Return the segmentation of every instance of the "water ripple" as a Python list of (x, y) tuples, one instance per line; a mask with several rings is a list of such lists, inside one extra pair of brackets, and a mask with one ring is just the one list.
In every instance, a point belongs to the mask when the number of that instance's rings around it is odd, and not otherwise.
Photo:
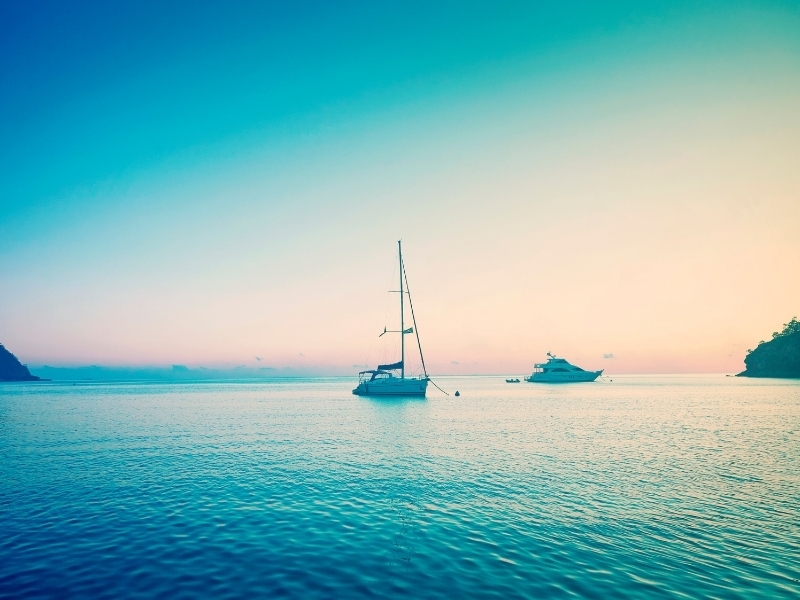
[(336, 379), (267, 383), (63, 385), (0, 385), (0, 596), (27, 597), (303, 597), (547, 597), (668, 596), (799, 597), (800, 589), (800, 383), (705, 377), (616, 377), (613, 384), (565, 386), (505, 386), (500, 378), (464, 378), (451, 383), (463, 392), (460, 398), (435, 396), (425, 401), (373, 401), (349, 395), (349, 381)]

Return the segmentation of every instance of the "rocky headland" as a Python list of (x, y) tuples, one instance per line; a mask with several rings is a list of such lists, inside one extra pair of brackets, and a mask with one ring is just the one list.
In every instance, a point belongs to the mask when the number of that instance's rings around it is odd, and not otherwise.
[(789, 323), (785, 324), (782, 331), (773, 333), (773, 339), (769, 341), (761, 341), (755, 349), (749, 351), (744, 360), (746, 369), (736, 376), (753, 377), (792, 378), (800, 378), (800, 323), (794, 317)]
[(16, 356), (10, 352), (0, 343), (0, 381), (39, 381), (40, 378), (31, 374), (26, 366), (20, 363)]

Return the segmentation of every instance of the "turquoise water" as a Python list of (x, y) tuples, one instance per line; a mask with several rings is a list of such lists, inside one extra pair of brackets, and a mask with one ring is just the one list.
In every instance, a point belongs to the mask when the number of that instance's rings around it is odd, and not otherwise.
[(426, 400), (373, 400), (351, 396), (352, 379), (325, 379), (264, 383), (0, 384), (0, 596), (81, 597), (161, 596), (230, 598), (259, 596), (326, 597), (410, 596), (417, 597), (797, 597), (800, 592), (800, 382), (732, 379), (718, 376), (630, 377), (591, 384), (564, 385), (504, 384), (502, 377), (439, 379), (445, 389), (462, 391), (459, 399), (434, 393)]

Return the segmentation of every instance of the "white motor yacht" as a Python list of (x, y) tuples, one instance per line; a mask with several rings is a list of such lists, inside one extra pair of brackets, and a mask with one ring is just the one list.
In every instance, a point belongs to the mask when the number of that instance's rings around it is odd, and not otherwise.
[(546, 363), (538, 363), (534, 365), (534, 372), (525, 381), (530, 382), (553, 383), (584, 382), (590, 382), (594, 381), (602, 374), (603, 370), (595, 371), (587, 371), (581, 368), (571, 364), (564, 359), (555, 356), (548, 352), (548, 359)]
[[(411, 396), (424, 397), (429, 380), (423, 358), (407, 279), (403, 263), (401, 242), (398, 240), (398, 247), (400, 282), (399, 296), (400, 300), (400, 326), (398, 330), (384, 330), (379, 337), (387, 333), (399, 333), (401, 342), (401, 352), (400, 361), (395, 363), (378, 365), (376, 369), (359, 372), (359, 383), (353, 391), (354, 395), (371, 396)], [(420, 377), (406, 377), (405, 366), (405, 336), (414, 333), (416, 337), (423, 373)], [(405, 300), (406, 295), (411, 309), (413, 327), (405, 328), (404, 316)]]

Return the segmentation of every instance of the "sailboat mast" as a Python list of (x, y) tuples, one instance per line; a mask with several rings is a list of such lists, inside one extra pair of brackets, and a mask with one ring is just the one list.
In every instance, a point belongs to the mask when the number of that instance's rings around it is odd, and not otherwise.
[(404, 341), (405, 337), (404, 330), (404, 319), (403, 274), (403, 266), (401, 245), (401, 241), (398, 239), (398, 247), (400, 279), (400, 324), (401, 346), (401, 378), (404, 378), (405, 369), (404, 358)]

